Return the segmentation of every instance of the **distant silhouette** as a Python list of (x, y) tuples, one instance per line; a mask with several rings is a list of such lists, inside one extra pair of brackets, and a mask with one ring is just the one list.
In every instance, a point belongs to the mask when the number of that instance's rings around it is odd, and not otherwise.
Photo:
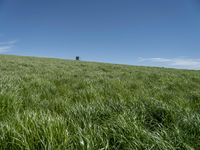
[(79, 62), (80, 58), (79, 56), (78, 56), (76, 56), (76, 60), (78, 60)]

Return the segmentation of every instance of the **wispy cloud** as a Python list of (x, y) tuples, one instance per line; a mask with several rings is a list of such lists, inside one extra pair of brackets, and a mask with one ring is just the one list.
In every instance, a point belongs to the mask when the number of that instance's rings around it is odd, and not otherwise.
[(8, 52), (14, 47), (17, 42), (17, 40), (12, 40), (10, 41), (0, 42), (0, 53), (4, 53)]
[(184, 58), (144, 58), (140, 57), (139, 59), (138, 57), (138, 61), (141, 63), (148, 65), (160, 66), (167, 67), (179, 68), (188, 69), (194, 69), (199, 70), (200, 68), (200, 59)]
[(0, 42), (0, 45), (12, 45), (17, 43), (17, 40), (10, 40), (12, 41)]
[(13, 46), (0, 46), (0, 53), (4, 53), (9, 51), (12, 47)]

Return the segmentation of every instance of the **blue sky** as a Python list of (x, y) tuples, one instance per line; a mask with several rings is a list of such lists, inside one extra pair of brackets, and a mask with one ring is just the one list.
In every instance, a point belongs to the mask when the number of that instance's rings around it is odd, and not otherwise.
[(0, 54), (6, 54), (25, 55), (32, 56), (55, 57), (69, 59), (73, 59), (78, 55), (82, 60), (91, 61), (97, 61), (124, 64), (139, 65), (160, 66), (193, 69), (200, 69), (200, 0), (0, 0)]

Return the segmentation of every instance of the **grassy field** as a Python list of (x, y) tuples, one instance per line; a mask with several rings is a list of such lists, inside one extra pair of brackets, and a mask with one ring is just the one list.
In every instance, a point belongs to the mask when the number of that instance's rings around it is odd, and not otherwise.
[(94, 63), (42, 58), (8, 56), (0, 55), (0, 149), (26, 149), (30, 150), (39, 149), (68, 149), (109, 150), (116, 149), (123, 150), (138, 149), (140, 150), (145, 149), (172, 150), (176, 149), (185, 150), (200, 149), (200, 71), (191, 71), (171, 69), (143, 67), (138, 67), (122, 65), (115, 65), (99, 63)]

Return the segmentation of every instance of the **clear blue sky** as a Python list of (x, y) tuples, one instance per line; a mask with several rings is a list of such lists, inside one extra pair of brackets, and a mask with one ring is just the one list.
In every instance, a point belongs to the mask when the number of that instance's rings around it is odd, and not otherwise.
[(6, 54), (25, 55), (38, 56), (57, 57), (69, 59), (73, 59), (76, 55), (80, 56), (83, 60), (109, 62), (113, 63), (137, 65), (147, 65), (173, 67), (195, 69), (200, 69), (200, 0), (0, 0), (0, 53)]

